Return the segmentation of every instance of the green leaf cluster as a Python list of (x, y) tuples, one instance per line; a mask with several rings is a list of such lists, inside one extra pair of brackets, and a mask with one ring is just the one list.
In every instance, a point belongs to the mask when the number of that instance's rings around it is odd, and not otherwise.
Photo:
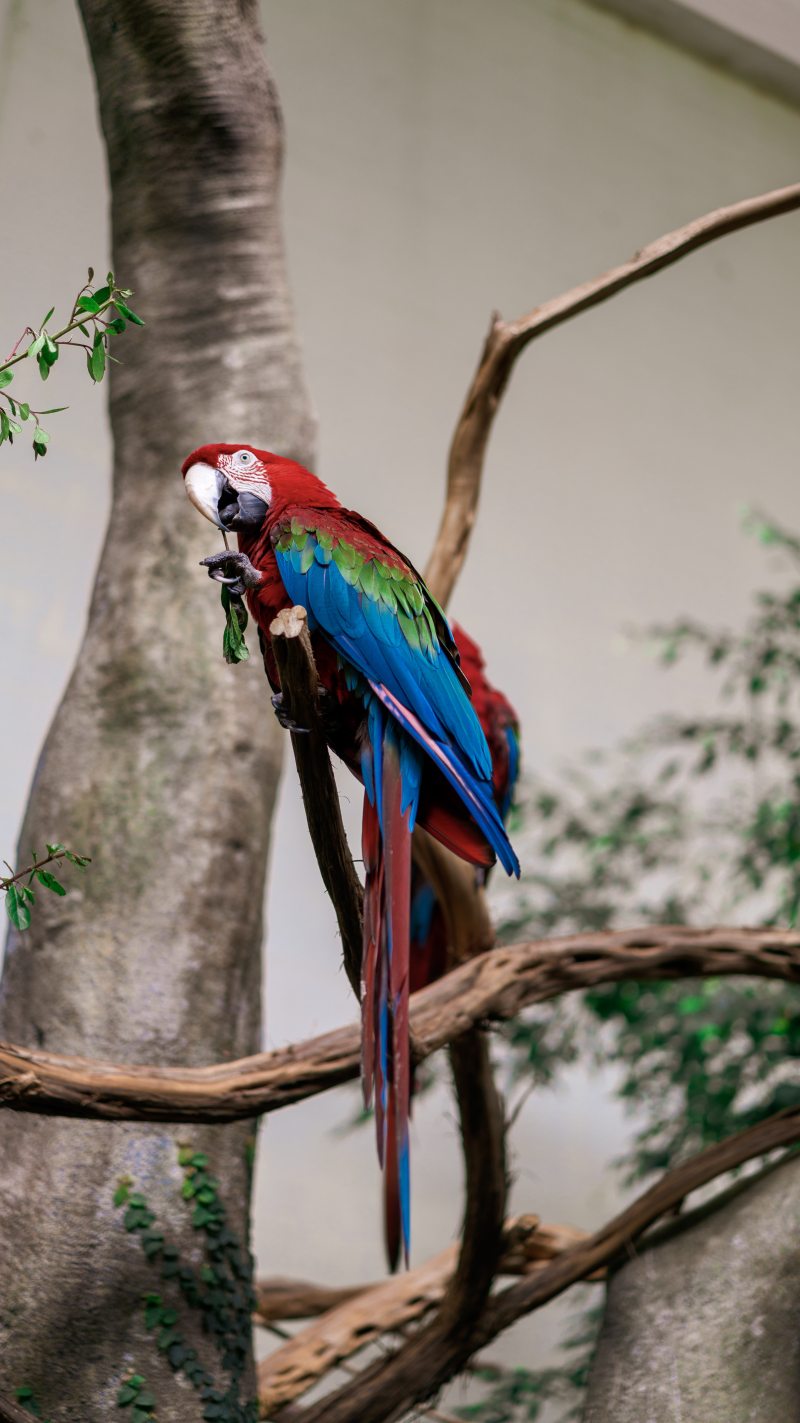
[[(66, 407), (33, 410), (29, 401), (12, 398), (7, 389), (15, 378), (12, 367), (25, 360), (35, 362), (41, 379), (47, 381), (64, 348), (75, 345), (84, 346), (88, 372), (94, 384), (102, 381), (109, 360), (114, 360), (109, 351), (110, 338), (124, 333), (129, 323), (140, 326), (145, 323), (126, 303), (132, 291), (117, 286), (113, 273), (108, 273), (106, 285), (93, 288), (93, 270), (89, 269), (88, 280), (75, 299), (69, 319), (64, 327), (52, 333), (48, 328), (55, 311), (51, 306), (37, 329), (28, 327), (9, 358), (0, 365), (0, 400), (5, 400), (7, 408), (0, 404), (0, 446), (7, 441), (12, 444), (25, 422), (32, 420), (31, 440), (35, 458), (43, 457), (47, 452), (50, 436), (40, 423), (40, 417), (63, 411)], [(28, 334), (33, 338), (21, 353), (17, 350)]]
[(139, 1374), (133, 1374), (124, 1380), (117, 1394), (117, 1405), (121, 1408), (131, 1408), (130, 1423), (146, 1423), (155, 1417), (155, 1397), (147, 1387), (144, 1377)]
[[(783, 585), (756, 594), (742, 627), (715, 629), (689, 618), (648, 631), (646, 639), (666, 668), (691, 655), (702, 657), (718, 690), (705, 716), (660, 718), (611, 754), (573, 772), (559, 784), (533, 787), (526, 808), (527, 862), (538, 866), (509, 915), (508, 928), (536, 935), (643, 922), (737, 922), (794, 927), (800, 922), (800, 540), (763, 516), (749, 516), (749, 527), (767, 549), (783, 558)], [(800, 987), (739, 978), (693, 982), (609, 985), (585, 995), (580, 1006), (561, 1005), (572, 1027), (565, 1058), (609, 1056), (622, 1071), (620, 1093), (636, 1115), (637, 1131), (625, 1165), (631, 1179), (659, 1170), (777, 1110), (800, 1103), (800, 1047)], [(535, 1068), (544, 1013), (536, 1011), (508, 1027), (514, 1071), (523, 1077)], [(551, 1076), (559, 1070), (558, 1051), (547, 1066)]]
[(128, 1231), (138, 1233), (145, 1256), (160, 1269), (161, 1279), (180, 1296), (185, 1306), (201, 1312), (204, 1331), (218, 1355), (219, 1367), (228, 1380), (219, 1380), (184, 1337), (178, 1305), (165, 1300), (159, 1292), (147, 1292), (143, 1301), (145, 1326), (173, 1369), (182, 1373), (196, 1390), (203, 1405), (202, 1419), (231, 1423), (256, 1423), (257, 1401), (243, 1401), (240, 1395), (249, 1357), (251, 1320), (255, 1302), (252, 1286), (252, 1258), (228, 1227), (225, 1208), (219, 1194), (219, 1183), (210, 1172), (208, 1157), (187, 1144), (179, 1149), (179, 1163), (185, 1173), (180, 1195), (192, 1212), (192, 1225), (205, 1239), (205, 1260), (199, 1270), (182, 1260), (178, 1248), (167, 1242), (142, 1194), (131, 1191), (132, 1181), (128, 1176), (120, 1179), (114, 1194), (114, 1205), (125, 1208), (123, 1223)]
[(26, 869), (14, 873), (9, 865), (9, 876), (0, 876), (0, 892), (4, 892), (6, 911), (9, 919), (16, 929), (23, 931), (31, 926), (31, 910), (36, 901), (35, 882), (61, 898), (67, 894), (66, 888), (46, 866), (62, 860), (84, 870), (90, 863), (89, 857), (77, 854), (60, 844), (47, 844), (46, 855), (40, 859), (35, 851), (31, 852), (31, 863)]
[[(30, 1386), (24, 1385), (16, 1389), (14, 1395), (18, 1403), (35, 1418), (42, 1420), (42, 1411), (40, 1406), (34, 1395), (34, 1391)], [(41, 1422), (46, 1423), (46, 1419)]]
[(221, 586), (221, 601), (226, 620), (223, 635), (223, 656), (227, 663), (234, 664), (247, 660), (249, 653), (244, 636), (248, 621), (248, 614), (243, 600), (232, 594), (226, 585)]
[[(781, 580), (755, 596), (741, 624), (717, 629), (690, 617), (647, 630), (640, 639), (667, 671), (688, 657), (703, 660), (712, 691), (704, 714), (662, 716), (610, 753), (592, 756), (554, 783), (530, 782), (523, 814), (523, 862), (536, 867), (509, 905), (503, 933), (535, 937), (649, 922), (698, 924), (739, 922), (794, 928), (800, 923), (800, 538), (761, 514), (749, 514), (747, 526), (769, 553)], [(524, 1081), (552, 1081), (577, 1056), (586, 1063), (613, 1062), (621, 1095), (636, 1123), (631, 1147), (621, 1163), (629, 1182), (670, 1168), (689, 1155), (800, 1101), (800, 986), (742, 977), (607, 985), (549, 1008), (529, 1011), (505, 1029), (511, 1072)], [(527, 1417), (518, 1401), (517, 1412), (472, 1414), (482, 1420)]]

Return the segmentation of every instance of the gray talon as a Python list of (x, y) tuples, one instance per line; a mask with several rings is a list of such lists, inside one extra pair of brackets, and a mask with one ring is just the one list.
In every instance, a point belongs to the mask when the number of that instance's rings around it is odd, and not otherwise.
[(240, 597), (249, 589), (256, 587), (262, 581), (262, 574), (255, 569), (247, 555), (241, 552), (227, 550), (220, 553), (208, 556), (201, 561), (201, 566), (206, 566), (210, 578), (227, 586), (233, 595)]
[(278, 721), (283, 729), (299, 734), (309, 734), (310, 729), (299, 725), (288, 715), (284, 709), (283, 698), (281, 693), (275, 695), (271, 697), (272, 704)]

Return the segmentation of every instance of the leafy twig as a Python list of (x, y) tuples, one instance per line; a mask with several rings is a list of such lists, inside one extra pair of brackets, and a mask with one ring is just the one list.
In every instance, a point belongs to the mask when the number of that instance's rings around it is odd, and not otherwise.
[[(7, 389), (14, 377), (11, 367), (27, 359), (36, 359), (41, 380), (47, 380), (62, 346), (80, 345), (86, 350), (88, 371), (93, 383), (100, 383), (105, 372), (107, 360), (113, 360), (108, 351), (110, 335), (123, 333), (129, 323), (141, 326), (145, 323), (126, 303), (132, 292), (116, 285), (113, 273), (109, 272), (104, 287), (92, 289), (93, 272), (90, 267), (87, 282), (75, 298), (68, 323), (52, 335), (47, 328), (55, 308), (50, 309), (37, 330), (27, 325), (5, 362), (0, 364), (0, 398), (7, 402), (8, 411), (0, 405), (0, 445), (6, 440), (13, 444), (14, 437), (22, 432), (22, 424), (32, 418), (34, 422), (32, 441), (35, 457), (45, 456), (50, 437), (39, 423), (40, 416), (58, 413), (68, 407), (54, 407), (43, 410), (32, 410), (30, 403), (10, 396)], [(77, 329), (87, 338), (87, 342), (74, 342), (67, 339)], [(24, 351), (18, 349), (29, 334), (33, 339)]]
[(66, 889), (47, 866), (62, 860), (66, 861), (84, 870), (90, 862), (90, 858), (73, 852), (60, 844), (47, 844), (47, 854), (40, 858), (32, 850), (31, 863), (15, 873), (6, 861), (6, 866), (10, 871), (9, 876), (0, 876), (0, 892), (4, 893), (7, 914), (13, 925), (19, 930), (28, 929), (31, 921), (31, 907), (35, 902), (34, 881), (59, 896), (67, 895)]

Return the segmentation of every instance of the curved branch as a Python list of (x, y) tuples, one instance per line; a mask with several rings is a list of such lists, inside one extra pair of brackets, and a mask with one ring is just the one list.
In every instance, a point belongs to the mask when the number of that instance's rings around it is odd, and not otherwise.
[(489, 1304), (482, 1327), (481, 1346), (522, 1316), (541, 1306), (574, 1283), (613, 1261), (659, 1218), (679, 1206), (688, 1194), (750, 1160), (800, 1141), (800, 1108), (792, 1106), (718, 1144), (714, 1144), (663, 1176), (658, 1182), (599, 1230), (538, 1271), (536, 1275), (506, 1289)]
[(430, 588), (441, 603), (446, 605), (463, 564), (477, 511), (486, 445), (507, 383), (517, 357), (532, 340), (631, 285), (650, 276), (718, 238), (751, 225), (800, 208), (800, 184), (794, 184), (711, 212), (649, 243), (625, 263), (550, 300), (515, 321), (503, 321), (497, 314), (493, 317), (480, 359), (455, 429), (449, 453), (446, 502), (434, 549), (424, 574)]
[(335, 910), (342, 940), (344, 967), (356, 997), (360, 996), (363, 891), (354, 868), (343, 825), (338, 794), (319, 712), (319, 684), (308, 631), (306, 609), (300, 605), (281, 611), (270, 626), (272, 646), (281, 682), (283, 713), (304, 731), (292, 731), (291, 738), (311, 839), (321, 874)]
[(790, 1108), (704, 1151), (667, 1174), (604, 1227), (558, 1254), (551, 1262), (532, 1267), (529, 1274), (491, 1299), (469, 1339), (442, 1341), (439, 1350), (429, 1347), (436, 1326), (417, 1336), (395, 1354), (367, 1368), (355, 1381), (308, 1408), (292, 1411), (292, 1423), (345, 1423), (357, 1416), (361, 1423), (389, 1423), (404, 1416), (415, 1404), (432, 1396), (466, 1365), (472, 1353), (487, 1344), (518, 1319), (543, 1305), (567, 1288), (615, 1261), (651, 1224), (676, 1207), (693, 1191), (749, 1160), (800, 1141), (800, 1108)]
[[(265, 1281), (256, 1286), (259, 1303), (255, 1321), (269, 1326), (275, 1319), (322, 1315), (261, 1361), (258, 1372), (260, 1407), (268, 1416), (305, 1392), (332, 1369), (384, 1335), (398, 1332), (425, 1316), (442, 1301), (457, 1266), (458, 1246), (454, 1244), (413, 1270), (373, 1284), (338, 1291), (299, 1281)], [(536, 1269), (587, 1234), (562, 1225), (542, 1225), (534, 1214), (507, 1219), (503, 1232), (503, 1248), (498, 1274), (517, 1275)], [(293, 1314), (284, 1314), (287, 1303)]]
[[(697, 976), (749, 975), (800, 983), (800, 932), (787, 930), (720, 928), (702, 930), (668, 926), (647, 926), (642, 929), (581, 934), (494, 949), (463, 964), (412, 997), (410, 1018), (415, 1062), (420, 1062), (479, 1023), (509, 1019), (526, 1007), (565, 993), (627, 978), (648, 981)], [(358, 1076), (360, 1030), (355, 1024), (286, 1048), (201, 1068), (135, 1066), (57, 1054), (0, 1043), (0, 1105), (18, 1111), (95, 1119), (223, 1122), (277, 1110)]]

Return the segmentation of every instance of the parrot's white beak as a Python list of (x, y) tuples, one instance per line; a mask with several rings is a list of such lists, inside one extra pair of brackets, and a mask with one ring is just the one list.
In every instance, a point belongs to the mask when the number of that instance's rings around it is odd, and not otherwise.
[(190, 500), (200, 513), (217, 527), (223, 528), (219, 514), (219, 502), (224, 484), (223, 476), (218, 470), (203, 462), (198, 462), (191, 466), (185, 476), (185, 484), (186, 492)]

